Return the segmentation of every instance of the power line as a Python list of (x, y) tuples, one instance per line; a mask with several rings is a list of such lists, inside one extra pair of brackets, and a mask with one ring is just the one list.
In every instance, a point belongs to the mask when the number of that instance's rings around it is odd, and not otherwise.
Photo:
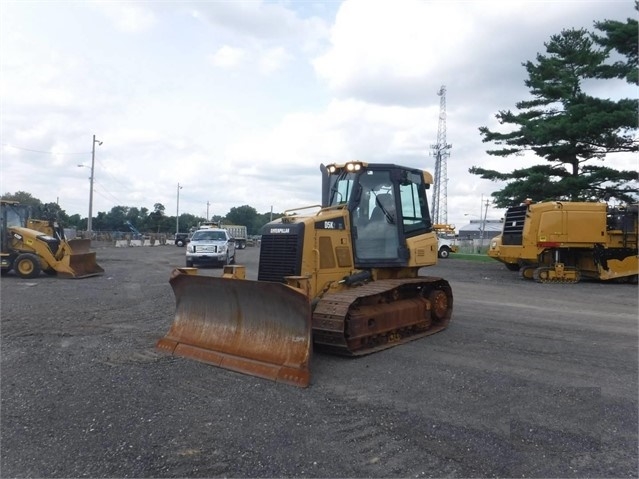
[(91, 154), (91, 151), (85, 152), (58, 152), (38, 150), (28, 148), (20, 147), (2, 142), (2, 146), (6, 146), (12, 148), (24, 151), (53, 155), (82, 155)]

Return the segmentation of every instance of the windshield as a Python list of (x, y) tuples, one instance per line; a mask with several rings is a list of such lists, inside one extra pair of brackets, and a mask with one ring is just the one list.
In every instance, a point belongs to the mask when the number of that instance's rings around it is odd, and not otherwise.
[(200, 241), (204, 240), (215, 241), (226, 241), (226, 234), (222, 231), (198, 231), (193, 234), (192, 241)]
[(331, 206), (348, 203), (354, 184), (356, 177), (356, 173), (347, 173), (343, 172), (340, 174), (335, 174), (330, 176), (330, 188), (329, 205)]
[(24, 227), (26, 223), (28, 216), (28, 209), (23, 206), (19, 206), (5, 205), (6, 209), (7, 227)]

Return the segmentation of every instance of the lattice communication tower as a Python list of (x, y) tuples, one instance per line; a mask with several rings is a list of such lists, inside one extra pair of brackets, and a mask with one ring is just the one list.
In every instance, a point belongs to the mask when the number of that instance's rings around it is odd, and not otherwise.
[(433, 187), (431, 219), (434, 224), (448, 224), (447, 215), (447, 159), (450, 155), (449, 150), (452, 146), (446, 142), (446, 88), (443, 84), (437, 94), (440, 98), (440, 109), (437, 138), (437, 144), (431, 146), (435, 162), (434, 183)]

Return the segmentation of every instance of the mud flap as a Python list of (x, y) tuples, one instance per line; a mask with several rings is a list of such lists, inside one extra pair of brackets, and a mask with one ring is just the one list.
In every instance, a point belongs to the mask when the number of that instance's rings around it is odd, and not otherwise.
[(54, 268), (56, 271), (59, 277), (68, 278), (82, 278), (104, 274), (104, 269), (97, 264), (95, 251), (90, 253), (83, 253), (66, 255)]
[(176, 300), (175, 318), (166, 336), (158, 341), (157, 348), (175, 355), (197, 360), (234, 371), (301, 387), (308, 386), (310, 379), (309, 364), (312, 348), (310, 303), (305, 295), (281, 283), (231, 279), (177, 273), (170, 280)]

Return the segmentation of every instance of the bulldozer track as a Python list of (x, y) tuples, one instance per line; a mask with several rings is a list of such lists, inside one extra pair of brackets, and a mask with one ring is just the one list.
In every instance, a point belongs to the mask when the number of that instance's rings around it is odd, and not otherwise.
[(444, 279), (435, 277), (380, 280), (329, 295), (318, 302), (312, 314), (313, 337), (315, 345), (324, 350), (343, 355), (354, 356), (369, 354), (429, 335), (445, 329), (451, 317), (453, 300), (450, 286)]
[(575, 284), (580, 281), (581, 277), (579, 270), (573, 267), (565, 267), (565, 273), (572, 275), (562, 277), (554, 275), (554, 268), (550, 267), (539, 267), (533, 271), (533, 278), (536, 282), (540, 283), (563, 284)]

